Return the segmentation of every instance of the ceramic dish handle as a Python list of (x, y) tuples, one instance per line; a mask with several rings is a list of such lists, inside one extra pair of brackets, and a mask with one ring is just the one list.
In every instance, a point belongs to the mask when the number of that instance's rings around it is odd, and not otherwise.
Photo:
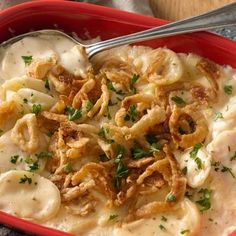
[(91, 56), (100, 51), (121, 45), (143, 41), (151, 39), (158, 38), (180, 34), (200, 31), (207, 30), (215, 28), (223, 27), (236, 24), (236, 3), (232, 3), (221, 8), (205, 13), (201, 15), (190, 18), (172, 23), (159, 27), (154, 28), (140, 32), (131, 34), (126, 36), (123, 36), (108, 40), (96, 43), (88, 46), (86, 50), (89, 56)]

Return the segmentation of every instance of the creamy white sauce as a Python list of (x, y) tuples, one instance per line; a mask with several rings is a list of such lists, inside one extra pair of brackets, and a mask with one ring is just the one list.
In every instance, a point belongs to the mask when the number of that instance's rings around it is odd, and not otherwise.
[[(194, 161), (189, 159), (190, 151), (176, 154), (181, 168), (188, 167), (187, 179), (190, 186), (194, 188), (202, 188), (206, 187), (212, 190), (211, 201), (211, 209), (201, 214), (196, 204), (186, 198), (175, 212), (163, 214), (158, 214), (149, 219), (144, 219), (120, 226), (119, 221), (122, 216), (122, 212), (115, 212), (108, 209), (104, 205), (98, 206), (96, 213), (83, 217), (75, 216), (61, 203), (60, 194), (56, 186), (47, 179), (35, 173), (26, 172), (28, 166), (24, 160), (27, 154), (21, 151), (11, 140), (9, 131), (0, 137), (0, 209), (14, 215), (37, 222), (46, 226), (66, 231), (80, 235), (107, 235), (111, 236), (124, 235), (154, 235), (197, 235), (206, 236), (211, 235), (218, 236), (225, 235), (235, 230), (236, 212), (236, 179), (228, 172), (215, 171), (211, 166), (211, 162), (219, 161), (232, 170), (233, 175), (236, 175), (236, 160), (230, 161), (236, 150), (236, 121), (235, 117), (236, 111), (236, 72), (227, 66), (224, 70), (224, 77), (220, 79), (219, 85), (220, 89), (219, 102), (204, 111), (209, 127), (209, 136), (206, 142), (207, 146), (200, 150), (198, 154), (204, 165), (202, 170), (197, 169)], [(0, 102), (13, 100), (22, 106), (23, 112), (28, 113), (34, 103), (41, 104), (43, 109), (48, 110), (56, 103), (58, 95), (54, 89), (47, 90), (43, 81), (26, 77), (26, 66), (21, 56), (31, 56), (35, 58), (55, 58), (62, 66), (75, 75), (84, 78), (91, 67), (82, 50), (72, 42), (63, 37), (55, 36), (32, 37), (28, 37), (1, 51), (0, 78), (5, 81), (0, 91)], [(121, 48), (112, 50), (99, 55), (94, 60), (98, 65), (101, 57), (117, 57), (124, 61), (134, 60), (134, 64), (143, 72), (148, 66), (150, 49), (143, 47), (132, 47), (125, 46)], [(207, 83), (206, 78), (201, 77), (194, 67), (199, 59), (199, 56), (181, 54), (179, 58), (174, 58), (170, 63), (170, 73), (179, 76), (184, 72), (174, 64), (179, 62), (187, 67), (185, 74), (190, 79), (197, 79), (203, 84)], [(138, 90), (149, 95), (155, 95), (155, 85), (151, 83), (147, 85), (139, 85)], [(38, 184), (19, 184), (20, 179), (25, 176), (31, 177), (33, 182)], [(231, 85), (233, 93), (229, 96), (224, 92), (223, 85)], [(108, 222), (110, 214), (118, 214), (118, 223)], [(221, 112), (224, 118), (214, 121), (215, 112)], [(17, 163), (12, 163), (10, 158), (15, 155), (19, 156)], [(45, 163), (41, 160), (38, 173), (42, 173)], [(115, 107), (111, 107), (112, 115), (117, 111)], [(191, 100), (186, 92), (186, 100)], [(44, 150), (43, 145), (37, 152)], [(161, 229), (160, 225), (164, 226), (166, 230)], [(21, 101), (27, 99), (27, 104)], [(163, 216), (168, 220), (163, 222)], [(105, 123), (108, 118), (104, 118)]]

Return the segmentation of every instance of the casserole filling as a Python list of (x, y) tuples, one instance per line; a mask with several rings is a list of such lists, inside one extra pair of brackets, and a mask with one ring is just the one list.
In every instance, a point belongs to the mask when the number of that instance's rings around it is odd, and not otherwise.
[(7, 48), (1, 49), (0, 80), (0, 210), (19, 217), (50, 227), (80, 235), (227, 235), (236, 228), (236, 205), (234, 200), (236, 196), (236, 143), (236, 123), (235, 119), (236, 105), (236, 75), (234, 70), (228, 66), (220, 66), (209, 60), (193, 54), (178, 54), (166, 48), (153, 49), (141, 46), (124, 46), (100, 53), (89, 61), (83, 48), (63, 37), (48, 35), (44, 36), (25, 38)]

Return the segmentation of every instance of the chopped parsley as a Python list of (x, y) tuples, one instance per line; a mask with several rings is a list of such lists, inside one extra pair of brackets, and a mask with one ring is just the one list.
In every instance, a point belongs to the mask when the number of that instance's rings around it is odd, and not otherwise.
[(17, 161), (19, 157), (19, 155), (13, 155), (15, 156), (11, 156), (10, 161), (11, 163), (16, 164)]
[(197, 145), (196, 143), (193, 149), (190, 153), (190, 157), (193, 158), (197, 157), (197, 154), (199, 150), (203, 145), (201, 143), (197, 143)]
[(69, 163), (67, 163), (64, 167), (64, 169), (63, 167), (64, 172), (69, 173), (73, 171), (72, 165)]
[(162, 221), (167, 222), (167, 218), (164, 216), (162, 216), (161, 219)]
[(110, 120), (112, 119), (108, 106), (107, 109), (107, 110), (105, 114), (104, 113), (104, 117), (107, 117), (109, 121)]
[(134, 74), (132, 78), (131, 79), (130, 86), (129, 87), (132, 93), (135, 94), (136, 92), (136, 88), (134, 86), (137, 81), (140, 77), (139, 75)]
[(203, 145), (201, 143), (197, 143), (197, 145), (196, 143), (193, 149), (190, 153), (190, 157), (193, 159), (194, 159), (195, 163), (196, 163), (199, 170), (202, 169), (203, 169), (204, 166), (202, 161), (198, 156), (197, 158), (197, 154), (199, 150)]
[(27, 65), (28, 65), (32, 62), (33, 56), (21, 56), (21, 57), (23, 60), (26, 66)]
[(24, 175), (24, 177), (21, 177), (19, 181), (20, 184), (24, 184), (28, 182), (28, 184), (31, 184), (32, 182), (32, 178), (27, 177), (27, 175)]
[(233, 88), (232, 85), (225, 85), (224, 88), (224, 92), (228, 95), (232, 95)]
[(151, 144), (158, 142), (157, 141), (157, 139), (155, 135), (151, 134), (147, 134), (145, 137), (148, 143)]
[(112, 82), (113, 81), (109, 81), (107, 84), (107, 88), (112, 91), (119, 95), (124, 95), (124, 92), (121, 90), (116, 90)]
[(68, 114), (68, 118), (71, 122), (72, 121), (76, 120), (82, 117), (81, 110), (82, 109), (76, 109), (72, 107), (67, 106), (65, 109), (65, 110)]
[(172, 98), (171, 96), (171, 100), (177, 104), (178, 105), (185, 105), (186, 103), (181, 97), (177, 96), (173, 96)]
[(125, 148), (121, 145), (117, 145), (116, 154), (116, 158), (114, 159), (114, 163), (118, 163), (121, 162), (122, 158), (123, 159), (125, 151)]
[(113, 183), (115, 188), (120, 189), (121, 179), (122, 178), (127, 174), (129, 170), (128, 169), (126, 165), (124, 164), (122, 160), (124, 156), (125, 150), (123, 146), (119, 145), (117, 147), (117, 153), (116, 157), (114, 161), (115, 164), (117, 164), (117, 167), (115, 175), (113, 179)]
[(230, 161), (236, 160), (236, 152), (235, 150), (234, 154), (230, 159)]
[(158, 142), (156, 143), (152, 143), (150, 146), (149, 153), (152, 154), (153, 152), (157, 152), (161, 150), (162, 150), (163, 146), (159, 143)]
[(99, 155), (98, 159), (100, 159), (98, 160), (104, 162), (109, 160), (109, 158), (104, 154), (100, 155)]
[(232, 168), (230, 168), (226, 166), (225, 166), (218, 161), (219, 162), (214, 162), (211, 164), (214, 168), (214, 169), (217, 173), (219, 170), (224, 173), (225, 172), (229, 172), (232, 177), (235, 178), (235, 176), (233, 172), (232, 173)]
[(222, 166), (221, 172), (229, 172), (232, 177), (235, 178), (235, 176), (232, 171), (232, 168), (227, 167), (223, 165)]
[(45, 88), (49, 90), (50, 90), (49, 80), (47, 78), (45, 81)]
[(199, 198), (201, 199), (195, 202), (200, 205), (202, 208), (200, 209), (201, 211), (202, 212), (207, 210), (211, 208), (211, 204), (210, 199), (211, 191), (206, 188), (205, 189), (203, 188), (197, 193), (201, 193), (199, 194), (203, 195)]
[(126, 116), (125, 114), (124, 120), (127, 121), (132, 120), (130, 121), (134, 122), (139, 114), (137, 110), (137, 105), (131, 105), (128, 110)]
[(140, 148), (132, 148), (131, 150), (132, 158), (136, 160), (139, 159), (140, 159), (149, 155), (149, 152), (144, 150)]
[(224, 118), (222, 113), (220, 112), (216, 112), (215, 114), (214, 121), (217, 121), (219, 119), (223, 119)]
[(39, 169), (38, 161), (36, 161), (34, 162), (28, 166), (29, 168), (30, 173), (31, 172), (35, 171)]
[(93, 104), (89, 99), (86, 104), (86, 111), (88, 112), (93, 108)]
[(166, 201), (169, 202), (175, 202), (176, 200), (176, 196), (174, 194), (170, 193), (167, 195)]
[(186, 229), (187, 230), (183, 230), (182, 229), (181, 234), (185, 234), (190, 232), (190, 230)]
[(165, 227), (161, 224), (160, 223), (159, 228), (163, 231), (167, 231)]
[(114, 140), (112, 139), (108, 139), (107, 137), (109, 133), (109, 129), (107, 129), (103, 127), (102, 126), (99, 130), (98, 135), (103, 138), (104, 138), (106, 143), (110, 144), (114, 143)]
[(187, 173), (187, 166), (185, 166), (181, 171), (183, 175), (186, 175)]
[(202, 161), (199, 157), (196, 157), (194, 160), (197, 165), (197, 166), (199, 170), (203, 169), (204, 165)]
[(52, 158), (52, 156), (53, 156), (51, 152), (45, 151), (40, 152), (39, 154), (35, 154), (36, 157), (40, 159), (47, 157), (48, 158)]
[(118, 215), (116, 214), (111, 214), (108, 219), (108, 221), (113, 221), (111, 220), (117, 219)]
[(119, 178), (121, 178), (125, 176), (128, 172), (128, 168), (122, 163), (124, 162), (119, 162), (118, 165), (116, 172), (116, 176), (114, 177)]
[(26, 105), (28, 103), (28, 99), (24, 98), (23, 101)]
[(33, 104), (32, 108), (32, 112), (36, 114), (36, 115), (41, 112), (42, 108), (41, 104)]

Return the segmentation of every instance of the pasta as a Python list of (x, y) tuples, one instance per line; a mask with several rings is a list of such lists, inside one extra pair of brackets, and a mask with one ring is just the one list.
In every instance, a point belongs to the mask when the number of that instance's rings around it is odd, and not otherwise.
[[(3, 50), (0, 71), (0, 77), (5, 80), (1, 83), (0, 98), (0, 210), (40, 224), (80, 235), (181, 235), (214, 235), (219, 236), (235, 227), (236, 206), (234, 202), (236, 190), (229, 190), (229, 186), (235, 186), (236, 164), (235, 125), (235, 72), (232, 68), (220, 66), (206, 59), (196, 55), (178, 54), (167, 48), (152, 49), (140, 46), (125, 46), (98, 54), (89, 62), (84, 49), (65, 38), (53, 35), (25, 38)], [(224, 215), (224, 224), (211, 223), (222, 220), (220, 212)], [(27, 205), (18, 203), (27, 201)], [(227, 205), (223, 204), (225, 198)]]

